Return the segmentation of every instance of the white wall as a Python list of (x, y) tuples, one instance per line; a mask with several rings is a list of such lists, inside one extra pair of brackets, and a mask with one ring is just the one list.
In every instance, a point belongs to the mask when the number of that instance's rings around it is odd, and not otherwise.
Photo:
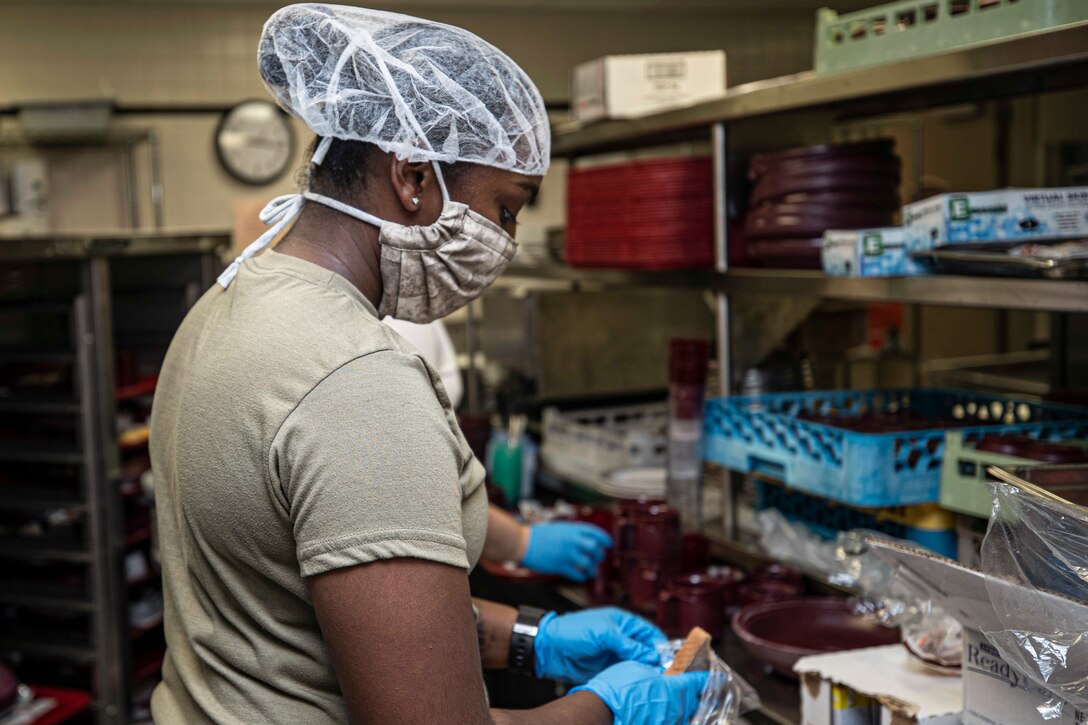
[[(255, 52), (261, 26), (276, 4), (210, 5), (175, 3), (66, 2), (40, 0), (0, 6), (0, 108), (24, 101), (109, 97), (124, 105), (185, 104), (227, 105), (249, 97), (266, 97), (256, 70)], [(534, 12), (512, 3), (505, 8), (454, 10), (448, 8), (420, 10), (419, 14), (466, 27), (506, 50), (536, 81), (547, 101), (566, 101), (568, 72), (577, 63), (603, 54), (726, 48), (731, 84), (803, 70), (811, 65), (812, 12), (742, 17), (719, 10), (677, 9), (602, 10), (555, 9)], [(269, 187), (251, 188), (232, 180), (218, 166), (212, 144), (217, 115), (123, 116), (119, 124), (156, 128), (163, 144), (166, 228), (228, 227), (235, 199), (275, 196), (293, 189), (293, 171)], [(49, 152), (54, 191), (53, 220), (55, 231), (98, 229), (126, 224), (125, 208), (117, 202), (116, 160)], [(552, 211), (527, 214), (526, 231), (554, 223), (556, 210), (561, 208), (561, 185), (549, 179), (541, 207)], [(310, 139), (300, 124), (300, 151)], [(148, 224), (150, 216), (144, 199), (142, 221)], [(8, 150), (6, 156), (36, 152)], [(139, 156), (141, 173), (147, 163)]]

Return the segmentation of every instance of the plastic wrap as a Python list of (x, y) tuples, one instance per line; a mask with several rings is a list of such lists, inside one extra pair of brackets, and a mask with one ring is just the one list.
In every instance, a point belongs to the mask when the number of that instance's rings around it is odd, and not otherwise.
[(1002, 483), (994, 485), (995, 497), (993, 514), (982, 548), (983, 570), (988, 574), (987, 587), (999, 627), (984, 627), (983, 633), (1006, 661), (1056, 696), (1038, 709), (1045, 720), (1060, 717), (1064, 702), (1082, 711), (1088, 711), (1088, 510), (1034, 487)]
[(760, 543), (766, 553), (774, 558), (787, 561), (826, 578), (831, 583), (856, 589), (862, 594), (857, 603), (858, 612), (873, 616), (884, 625), (900, 627), (904, 643), (911, 652), (924, 661), (947, 667), (960, 666), (962, 654), (962, 625), (933, 604), (928, 595), (897, 576), (894, 567), (869, 550), (867, 540), (875, 537), (909, 546), (914, 544), (871, 531), (859, 529), (840, 533), (834, 540), (823, 540), (802, 523), (789, 521), (778, 510), (768, 509), (756, 514), (761, 533)]
[[(736, 725), (742, 722), (741, 714), (757, 709), (760, 705), (758, 694), (746, 681), (737, 674), (716, 654), (711, 651), (707, 665), (710, 675), (700, 697), (699, 707), (688, 725)], [(668, 668), (684, 641), (677, 639), (658, 645), (658, 651), (661, 655), (663, 667)]]

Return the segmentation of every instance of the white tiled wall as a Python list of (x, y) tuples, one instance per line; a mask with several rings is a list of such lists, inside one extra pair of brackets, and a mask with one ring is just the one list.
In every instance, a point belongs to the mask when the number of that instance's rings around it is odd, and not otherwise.
[[(228, 104), (250, 97), (265, 97), (256, 69), (255, 52), (261, 26), (276, 4), (194, 4), (37, 0), (0, 4), (0, 107), (24, 101), (110, 97), (122, 104)], [(510, 4), (511, 9), (425, 10), (419, 14), (466, 27), (500, 46), (526, 68), (548, 101), (566, 100), (569, 70), (577, 63), (603, 54), (726, 48), (731, 84), (798, 71), (811, 66), (811, 13), (740, 18), (711, 10), (553, 10), (528, 13), (522, 4)], [(167, 228), (229, 226), (231, 202), (237, 198), (270, 197), (293, 189), (293, 173), (262, 189), (247, 187), (230, 179), (218, 166), (212, 146), (216, 115), (125, 117), (123, 123), (157, 128), (162, 141), (166, 193), (165, 218)], [(116, 197), (116, 178), (89, 184), (86, 158), (53, 158), (54, 226), (59, 231), (109, 227), (124, 222)], [(559, 223), (554, 191), (539, 212), (528, 214), (527, 227)], [(112, 164), (103, 159), (92, 176), (110, 176)], [(300, 151), (308, 141), (304, 127), (300, 127)], [(111, 198), (91, 200), (96, 191)]]

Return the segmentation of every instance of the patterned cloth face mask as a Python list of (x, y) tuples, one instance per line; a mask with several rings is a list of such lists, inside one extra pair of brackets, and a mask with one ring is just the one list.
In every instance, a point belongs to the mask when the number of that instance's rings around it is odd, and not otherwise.
[[(442, 211), (434, 224), (409, 226), (389, 222), (337, 200), (310, 191), (278, 197), (268, 204), (259, 217), (272, 227), (246, 249), (218, 278), (220, 286), (229, 287), (243, 262), (263, 250), (296, 216), (306, 200), (324, 205), (379, 228), (380, 270), (383, 288), (378, 310), (379, 315), (422, 324), (444, 317), (479, 297), (506, 268), (514, 256), (517, 246), (515, 240), (498, 226), (464, 204), (450, 200), (438, 163), (433, 163), (443, 201)], [(328, 146), (323, 138), (313, 162), (320, 163)]]

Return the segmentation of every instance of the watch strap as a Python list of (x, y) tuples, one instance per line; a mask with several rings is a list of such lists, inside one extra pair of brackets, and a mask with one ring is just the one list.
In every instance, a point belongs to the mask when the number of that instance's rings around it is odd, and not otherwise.
[(547, 613), (545, 610), (526, 606), (518, 607), (518, 614), (512, 630), (509, 655), (509, 667), (511, 671), (531, 676), (535, 676), (535, 640), (539, 630), (540, 622)]

